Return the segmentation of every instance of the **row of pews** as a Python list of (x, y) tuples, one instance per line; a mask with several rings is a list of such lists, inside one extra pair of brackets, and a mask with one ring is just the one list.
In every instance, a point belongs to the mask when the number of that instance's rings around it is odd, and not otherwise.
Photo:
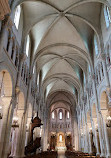
[(65, 157), (68, 158), (101, 158), (98, 156), (89, 155), (88, 153), (79, 152), (76, 152), (66, 151), (65, 153)]
[(55, 151), (45, 151), (43, 152), (36, 154), (38, 155), (27, 156), (24, 158), (57, 158), (58, 156), (57, 152)]

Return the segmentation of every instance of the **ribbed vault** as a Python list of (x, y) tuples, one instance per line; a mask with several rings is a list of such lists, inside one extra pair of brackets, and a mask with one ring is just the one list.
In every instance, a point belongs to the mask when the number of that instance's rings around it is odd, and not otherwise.
[[(99, 30), (100, 26), (100, 18), (101, 8), (103, 4), (110, 5), (110, 1), (106, 0), (81, 0), (83, 1), (77, 0), (55, 0), (57, 1), (51, 0), (36, 0), (38, 1), (32, 0), (21, 0), (18, 2), (22, 5), (24, 12), (24, 38), (28, 33), (31, 39), (31, 43), (33, 43), (33, 47), (31, 49), (31, 57), (33, 58), (32, 65), (33, 67), (36, 63), (37, 71), (37, 78), (39, 78), (39, 82), (42, 90), (42, 95), (48, 105), (52, 105), (54, 101), (51, 99), (56, 97), (56, 102), (60, 101), (58, 94), (65, 97), (61, 101), (75, 107), (78, 96), (80, 91), (83, 87), (84, 77), (88, 72), (88, 66), (91, 65), (93, 72), (93, 43), (92, 43), (95, 33), (99, 44), (100, 44)], [(18, 4), (14, 2), (12, 8)]]

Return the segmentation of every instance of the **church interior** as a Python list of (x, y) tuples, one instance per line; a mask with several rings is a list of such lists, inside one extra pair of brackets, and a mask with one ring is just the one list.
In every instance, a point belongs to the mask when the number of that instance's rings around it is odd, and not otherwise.
[(111, 0), (0, 0), (0, 158), (111, 158)]

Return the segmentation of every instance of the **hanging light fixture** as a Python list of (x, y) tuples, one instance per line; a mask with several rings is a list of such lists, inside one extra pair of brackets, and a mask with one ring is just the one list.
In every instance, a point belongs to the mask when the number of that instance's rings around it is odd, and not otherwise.
[(92, 131), (92, 127), (90, 127), (90, 131)]
[(30, 131), (29, 130), (29, 124), (27, 122), (26, 127), (26, 132)]
[(108, 116), (107, 119), (106, 125), (107, 127), (111, 127), (111, 116)]
[(2, 109), (2, 105), (0, 105), (0, 118), (1, 120), (3, 116)]
[(107, 119), (109, 121), (111, 121), (111, 116), (108, 116)]
[(82, 132), (81, 135), (82, 136), (85, 134)]
[(40, 138), (42, 135), (42, 127), (40, 127)]
[(18, 116), (16, 114), (13, 118), (12, 128), (13, 127), (14, 128), (18, 128), (19, 127), (18, 120)]

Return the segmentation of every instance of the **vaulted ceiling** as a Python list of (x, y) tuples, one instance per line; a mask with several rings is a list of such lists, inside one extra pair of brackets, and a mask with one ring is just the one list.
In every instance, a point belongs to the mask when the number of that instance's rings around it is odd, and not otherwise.
[[(32, 52), (33, 58), (37, 65), (37, 74), (41, 76), (42, 89), (44, 94), (45, 99), (49, 104), (53, 104), (50, 102), (48, 102), (47, 98), (53, 102), (53, 94), (59, 94), (64, 95), (66, 94), (70, 97), (72, 94), (74, 96), (74, 100), (72, 104), (76, 104), (76, 100), (79, 93), (83, 85), (84, 73), (86, 76), (88, 69), (88, 64), (91, 65), (93, 57), (93, 40), (94, 34), (99, 35), (101, 7), (103, 3), (107, 3), (107, 1), (103, 0), (43, 0), (29, 1), (23, 1), (22, 5), (24, 12), (24, 35), (30, 34), (31, 39), (33, 44)], [(62, 98), (62, 102), (68, 100), (67, 97)], [(56, 99), (57, 102), (60, 99)]]

